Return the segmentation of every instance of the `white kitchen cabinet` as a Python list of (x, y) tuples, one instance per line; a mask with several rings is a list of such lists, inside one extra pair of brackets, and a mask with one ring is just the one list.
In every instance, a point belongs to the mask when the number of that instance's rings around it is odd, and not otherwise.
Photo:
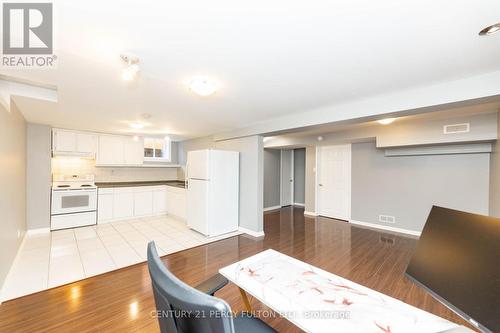
[(99, 135), (98, 146), (98, 150), (96, 164), (98, 166), (137, 166), (143, 164), (144, 146), (143, 138), (129, 136), (109, 135)]
[(100, 135), (98, 141), (98, 150), (96, 162), (96, 165), (119, 165), (124, 164), (124, 141), (121, 136), (105, 135)]
[(153, 199), (152, 201), (153, 205), (153, 214), (163, 214), (167, 213), (167, 191), (166, 186), (163, 186), (158, 188), (154, 188), (152, 193)]
[(186, 197), (187, 193), (185, 189), (163, 185), (158, 186), (117, 187), (113, 188), (99, 188), (98, 193), (98, 223), (102, 223), (139, 217), (169, 214), (177, 218), (186, 219)]
[(153, 211), (153, 192), (151, 187), (141, 187), (134, 190), (134, 216), (145, 216), (152, 215)]
[(124, 137), (124, 150), (125, 148), (124, 157), (124, 164), (129, 165), (142, 165), (144, 161), (144, 139), (137, 137)]
[(113, 209), (114, 192), (113, 189), (99, 189), (98, 194), (98, 209), (97, 207), (98, 215), (98, 223), (105, 223), (110, 221), (114, 218)]
[(95, 154), (97, 150), (97, 135), (84, 133), (76, 133), (76, 151), (80, 153), (84, 153)]
[(74, 152), (76, 149), (76, 133), (71, 131), (55, 129), (53, 131), (53, 152)]
[(72, 155), (94, 157), (97, 149), (97, 135), (92, 133), (58, 129), (53, 129), (53, 145), (52, 149), (55, 155)]
[(134, 188), (115, 188), (113, 196), (113, 219), (123, 219), (130, 218), (134, 217)]
[(185, 189), (171, 186), (167, 186), (166, 194), (167, 212), (168, 214), (186, 220), (186, 211), (187, 193)]

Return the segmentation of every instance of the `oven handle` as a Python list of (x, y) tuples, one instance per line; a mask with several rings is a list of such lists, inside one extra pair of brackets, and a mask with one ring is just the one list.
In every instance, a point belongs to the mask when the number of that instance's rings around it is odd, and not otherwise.
[(68, 192), (72, 191), (87, 192), (97, 192), (97, 188), (93, 188), (91, 189), (52, 189), (52, 191), (57, 192)]

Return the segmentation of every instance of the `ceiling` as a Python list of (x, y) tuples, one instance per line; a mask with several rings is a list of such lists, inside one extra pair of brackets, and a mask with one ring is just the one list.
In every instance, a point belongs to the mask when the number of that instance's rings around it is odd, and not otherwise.
[[(178, 139), (198, 137), (236, 129), (278, 117), (315, 109), (327, 105), (465, 78), (500, 70), (500, 34), (480, 38), (477, 33), (486, 26), (500, 21), (500, 1), (443, 1), (376, 1), (366, 0), (344, 1), (255, 1), (241, 2), (225, 0), (205, 1), (125, 1), (116, 2), (63, 0), (55, 2), (55, 47), (59, 66), (52, 70), (0, 70), (2, 74), (58, 87), (57, 102), (45, 101), (19, 95), (12, 98), (28, 121), (69, 128), (109, 132), (131, 132), (130, 122), (141, 121), (147, 125), (141, 132), (152, 134), (169, 134)], [(213, 78), (219, 86), (217, 94), (204, 98), (195, 95), (186, 87), (186, 80), (200, 74)], [(122, 81), (120, 54), (127, 51), (140, 57), (140, 74), (135, 82)], [(152, 116), (147, 120), (140, 118), (145, 112)]]

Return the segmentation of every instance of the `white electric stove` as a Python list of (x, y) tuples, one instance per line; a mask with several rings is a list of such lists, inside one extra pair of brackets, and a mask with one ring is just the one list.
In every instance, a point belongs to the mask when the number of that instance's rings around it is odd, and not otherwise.
[(54, 174), (51, 194), (51, 230), (56, 230), (92, 225), (97, 224), (97, 188), (94, 182), (94, 175), (62, 175)]

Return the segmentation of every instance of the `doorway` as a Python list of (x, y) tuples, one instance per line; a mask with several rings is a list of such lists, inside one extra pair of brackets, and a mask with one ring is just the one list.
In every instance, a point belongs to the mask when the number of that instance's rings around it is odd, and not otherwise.
[(281, 207), (288, 206), (293, 204), (294, 196), (294, 151), (282, 149), (281, 152), (281, 192), (281, 196), (280, 203)]
[(351, 144), (346, 145), (324, 146), (317, 147), (317, 157), (316, 166), (317, 170), (316, 177), (316, 210), (319, 215), (332, 218), (344, 220), (350, 220), (351, 216)]

